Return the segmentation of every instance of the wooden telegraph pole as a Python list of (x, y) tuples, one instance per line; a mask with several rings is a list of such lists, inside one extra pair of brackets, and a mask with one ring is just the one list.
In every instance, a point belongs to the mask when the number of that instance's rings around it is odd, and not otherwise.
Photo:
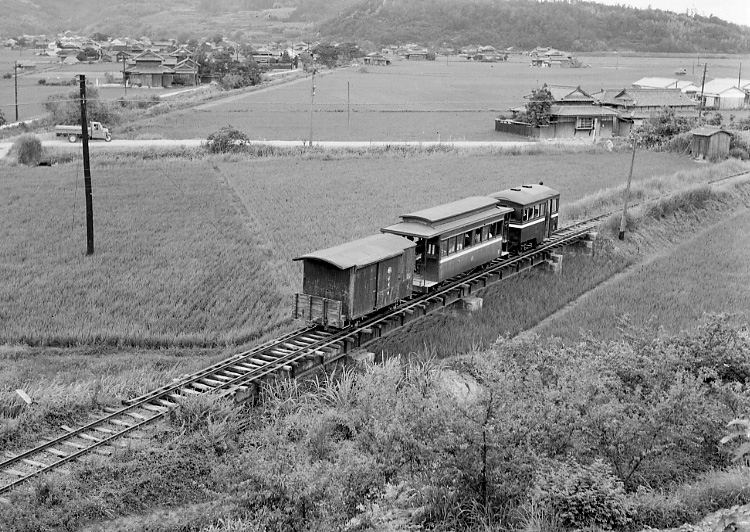
[(700, 124), (702, 117), (702, 113), (704, 105), (704, 94), (705, 80), (707, 68), (707, 63), (708, 62), (704, 63), (704, 69), (702, 79), (701, 92), (699, 108), (699, 124)]
[(17, 80), (18, 76), (17, 72), (18, 68), (18, 64), (17, 61), (14, 61), (14, 72), (15, 94), (15, 120), (17, 123), (19, 119), (18, 108), (18, 85)]
[(315, 91), (315, 86), (314, 81), (315, 75), (314, 56), (311, 50), (310, 53), (312, 71), (311, 92), (310, 117), (310, 128), (309, 143), (309, 147), (312, 148), (313, 142), (313, 111)]
[(87, 242), (87, 255), (92, 255), (94, 251), (93, 205), (88, 138), (88, 126), (86, 114), (86, 92), (85, 75), (79, 75), (80, 87), (81, 122), (84, 171), (85, 198), (86, 208)]
[(630, 169), (627, 182), (626, 189), (624, 195), (624, 203), (620, 226), (620, 230), (618, 236), (619, 240), (624, 240), (625, 231), (626, 225), (626, 216), (632, 177), (633, 172), (635, 155), (636, 149), (636, 140), (637, 139), (633, 138), (633, 148)]

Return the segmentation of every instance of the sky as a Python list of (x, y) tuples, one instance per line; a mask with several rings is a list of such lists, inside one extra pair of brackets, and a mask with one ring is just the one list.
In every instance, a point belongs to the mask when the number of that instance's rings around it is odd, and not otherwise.
[(611, 5), (628, 5), (636, 8), (645, 9), (650, 6), (654, 9), (684, 13), (688, 10), (694, 10), (700, 15), (708, 17), (712, 15), (727, 21), (750, 27), (750, 0), (592, 0), (596, 2)]

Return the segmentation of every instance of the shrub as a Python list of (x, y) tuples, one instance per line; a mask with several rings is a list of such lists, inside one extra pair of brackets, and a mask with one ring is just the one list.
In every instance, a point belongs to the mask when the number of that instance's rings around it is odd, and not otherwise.
[(41, 142), (37, 136), (33, 134), (23, 134), (14, 142), (13, 147), (18, 158), (18, 162), (25, 165), (34, 165), (38, 164), (41, 158), (43, 150)]
[(249, 143), (249, 139), (245, 134), (231, 126), (226, 126), (208, 136), (207, 141), (208, 150), (212, 153), (231, 153), (242, 152)]
[(631, 521), (633, 512), (626, 498), (623, 485), (611, 472), (609, 467), (599, 458), (590, 465), (583, 465), (572, 459), (565, 462), (552, 462), (545, 467), (541, 467), (535, 475), (531, 496), (534, 503), (539, 503), (553, 512), (566, 527), (575, 528), (597, 527), (607, 530), (623, 527)]
[(4, 74), (3, 75), (3, 79), (11, 79), (13, 76), (14, 75), (10, 73), (6, 73)]
[(47, 81), (46, 79), (42, 78), (38, 80), (38, 84), (41, 85), (46, 85)]
[(6, 122), (6, 120), (2, 111), (1, 109), (0, 112), (0, 126), (4, 125)]

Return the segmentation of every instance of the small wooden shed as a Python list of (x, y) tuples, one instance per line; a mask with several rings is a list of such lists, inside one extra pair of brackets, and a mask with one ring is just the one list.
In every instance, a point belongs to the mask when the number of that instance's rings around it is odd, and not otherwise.
[(412, 295), (412, 280), (415, 261), (415, 243), (405, 238), (390, 234), (379, 234), (330, 248), (303, 255), (293, 260), (303, 261), (303, 294), (295, 294), (294, 317), (333, 327), (342, 327), (347, 323)]
[(702, 126), (690, 131), (692, 136), (691, 145), (691, 154), (693, 158), (700, 159), (723, 159), (728, 157), (731, 138), (731, 133), (719, 127)]

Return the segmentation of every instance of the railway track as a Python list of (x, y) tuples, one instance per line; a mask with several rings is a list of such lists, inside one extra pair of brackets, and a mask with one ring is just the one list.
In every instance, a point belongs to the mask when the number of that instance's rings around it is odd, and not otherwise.
[[(16, 454), (4, 451), (5, 460), (0, 463), (0, 496), (23, 483), (94, 451), (108, 453), (119, 439), (162, 418), (184, 398), (209, 393), (229, 395), (257, 392), (258, 382), (265, 377), (281, 373), (294, 377), (301, 377), (344, 356), (354, 348), (361, 347), (427, 314), (445, 307), (462, 298), (480, 291), (490, 284), (513, 276), (547, 260), (550, 254), (561, 247), (582, 240), (615, 211), (561, 228), (544, 244), (518, 256), (497, 259), (472, 271), (466, 272), (426, 293), (418, 293), (341, 331), (326, 331), (317, 326), (302, 328), (238, 354), (141, 396), (124, 402), (123, 408), (108, 411), (90, 423), (77, 428), (63, 426), (64, 433), (29, 450)], [(750, 173), (744, 172), (711, 180), (709, 185)]]

